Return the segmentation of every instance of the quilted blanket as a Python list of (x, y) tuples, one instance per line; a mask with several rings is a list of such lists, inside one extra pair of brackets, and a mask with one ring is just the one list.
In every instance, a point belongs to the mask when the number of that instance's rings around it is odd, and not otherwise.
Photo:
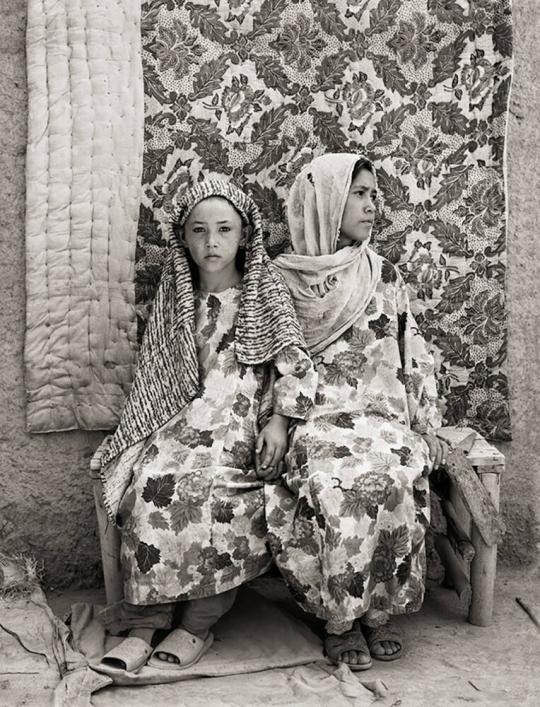
[[(140, 335), (159, 276), (166, 240), (163, 224), (167, 218), (173, 192), (203, 175), (228, 176), (250, 192), (263, 210), (268, 249), (275, 254), (288, 246), (284, 213), (287, 191), (299, 170), (311, 158), (326, 151), (358, 150), (375, 160), (382, 199), (375, 240), (378, 251), (400, 266), (411, 292), (418, 323), (437, 352), (447, 424), (468, 424), (492, 439), (510, 439), (506, 374), (506, 322), (504, 292), (506, 239), (503, 159), (512, 49), (510, 0), (149, 0), (143, 3), (139, 29), (144, 79), (144, 155), (135, 269), (133, 273), (134, 205), (118, 190), (116, 208), (124, 208), (123, 230), (110, 223), (108, 244), (123, 242), (127, 256), (96, 293), (87, 328), (72, 326), (67, 312), (89, 303), (75, 298), (55, 317), (62, 299), (47, 289), (51, 282), (73, 285), (73, 253), (79, 253), (65, 205), (71, 203), (71, 172), (63, 171), (63, 206), (48, 213), (47, 219), (62, 219), (62, 238), (45, 238), (45, 256), (33, 286), (46, 294), (47, 315), (42, 294), (29, 300), (39, 306), (29, 320), (27, 366), (29, 385), (29, 420), (41, 419), (41, 429), (57, 429), (62, 416), (81, 426), (108, 426), (129, 379), (135, 348), (133, 329), (135, 307)], [(40, 106), (45, 113), (76, 100), (69, 92), (51, 101), (51, 87), (44, 82)], [(97, 270), (113, 250), (93, 247), (95, 234), (88, 228), (86, 245), (95, 253), (89, 272)], [(110, 192), (95, 193), (94, 215), (110, 208)], [(130, 45), (135, 63), (135, 25), (116, 39)], [(111, 141), (107, 158), (119, 167), (119, 146)], [(57, 149), (65, 156), (71, 150), (75, 170), (79, 159), (68, 143)], [(106, 390), (107, 404), (86, 408)], [(135, 79), (125, 83), (126, 92), (142, 91)], [(126, 170), (117, 168), (116, 178), (127, 179)], [(77, 69), (64, 59), (68, 76)], [(74, 374), (85, 371), (85, 387)], [(140, 105), (126, 98), (125, 110)], [(45, 154), (56, 159), (55, 144)], [(96, 332), (96, 348), (86, 332)], [(108, 304), (116, 297), (115, 316)], [(34, 238), (44, 238), (37, 224)], [(65, 270), (51, 270), (61, 260)], [(79, 0), (77, 7), (95, 4)]]
[(106, 4), (80, 0), (28, 0), (27, 61), (29, 104), (27, 163), (26, 262), (27, 321), (25, 352), (28, 427), (31, 432), (114, 427), (133, 374), (137, 347), (134, 299), (134, 280), (137, 216), (140, 202), (143, 137), (143, 91), (141, 57), (140, 5), (130, 0), (107, 0)]

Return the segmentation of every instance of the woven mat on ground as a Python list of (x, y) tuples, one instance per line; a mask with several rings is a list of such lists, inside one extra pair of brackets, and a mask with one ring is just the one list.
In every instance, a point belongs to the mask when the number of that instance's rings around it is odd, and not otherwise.
[[(270, 694), (273, 704), (323, 705), (367, 705), (374, 699), (373, 693), (364, 687), (348, 669), (343, 667), (338, 670), (324, 661), (321, 642), (306, 626), (253, 591), (241, 590), (233, 609), (213, 628), (215, 640), (211, 648), (196, 665), (179, 672), (145, 666), (137, 674), (114, 671), (109, 681), (119, 688), (92, 698), (95, 705), (117, 704), (120, 699), (131, 705), (165, 704), (216, 705), (245, 705), (268, 704)], [(72, 608), (71, 626), (73, 647), (87, 658), (89, 665), (107, 677), (107, 669), (98, 665), (102, 656), (123, 639), (108, 635), (98, 620), (99, 608), (86, 604), (75, 604)], [(182, 687), (167, 684), (182, 681)], [(64, 684), (69, 684), (69, 675)]]
[[(132, 374), (135, 355), (135, 309), (141, 327), (158, 280), (165, 243), (162, 227), (174, 192), (201, 175), (227, 175), (251, 192), (263, 212), (270, 250), (277, 252), (286, 244), (285, 199), (292, 180), (307, 160), (326, 151), (357, 150), (373, 158), (378, 169), (382, 206), (376, 229), (376, 248), (394, 262), (399, 262), (411, 290), (414, 310), (424, 334), (436, 346), (441, 366), (441, 389), (447, 396), (447, 424), (466, 423), (492, 439), (509, 439), (504, 288), (506, 243), (503, 162), (512, 46), (510, 0), (184, 0), (148, 0), (141, 5), (124, 0), (47, 3), (30, 0), (28, 20), (29, 134), (27, 165), (27, 308), (26, 373), (30, 430), (109, 429), (115, 425)], [(143, 182), (138, 234), (135, 226)]]

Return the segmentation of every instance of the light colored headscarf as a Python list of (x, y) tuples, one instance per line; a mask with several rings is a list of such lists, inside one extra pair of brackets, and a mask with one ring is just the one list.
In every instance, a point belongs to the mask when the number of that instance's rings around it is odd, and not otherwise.
[(343, 213), (350, 189), (353, 170), (358, 161), (364, 158), (360, 155), (348, 153), (331, 153), (316, 158), (302, 170), (292, 186), (288, 201), (288, 219), (293, 253), (278, 256), (274, 262), (282, 274), (291, 292), (299, 319), (303, 327), (307, 344), (312, 355), (319, 353), (343, 334), (365, 310), (372, 297), (380, 277), (382, 259), (369, 246), (369, 240), (337, 250)]

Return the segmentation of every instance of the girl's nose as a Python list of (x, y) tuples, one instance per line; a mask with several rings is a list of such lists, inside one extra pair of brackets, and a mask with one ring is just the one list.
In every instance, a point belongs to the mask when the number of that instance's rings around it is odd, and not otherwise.
[(215, 246), (217, 242), (217, 235), (214, 231), (210, 230), (207, 232), (206, 239), (206, 246), (207, 248), (211, 248)]

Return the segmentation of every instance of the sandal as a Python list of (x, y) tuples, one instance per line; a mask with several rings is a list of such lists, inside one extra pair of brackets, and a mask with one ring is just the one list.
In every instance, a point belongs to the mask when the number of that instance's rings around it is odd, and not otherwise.
[(108, 669), (131, 672), (135, 672), (145, 665), (152, 652), (152, 648), (146, 641), (141, 638), (132, 636), (126, 638), (114, 648), (108, 651), (101, 660), (101, 664)]
[[(190, 633), (182, 628), (176, 628), (153, 650), (152, 656), (148, 662), (148, 666), (164, 670), (176, 670), (181, 671), (197, 663), (212, 645), (214, 638), (213, 634), (209, 632), (208, 637), (204, 640)], [(178, 659), (178, 663), (161, 660), (157, 655), (159, 653), (167, 653), (174, 656)]]
[[(363, 624), (363, 629), (365, 633), (371, 656), (377, 660), (386, 661), (392, 661), (397, 659), (401, 656), (403, 647), (403, 640), (400, 632), (388, 621), (387, 623), (377, 627), (370, 627)], [(373, 653), (373, 647), (377, 644), (384, 642), (388, 641), (399, 644), (399, 648), (395, 653), (389, 654), (381, 654)]]
[[(340, 635), (329, 635), (325, 638), (324, 643), (326, 654), (331, 661), (336, 665), (342, 663), (348, 666), (351, 671), (362, 671), (370, 669), (372, 665), (371, 657), (367, 642), (362, 631), (356, 621), (353, 629)], [(355, 651), (370, 657), (369, 662), (358, 664), (351, 664), (342, 660), (342, 654), (348, 651)]]

